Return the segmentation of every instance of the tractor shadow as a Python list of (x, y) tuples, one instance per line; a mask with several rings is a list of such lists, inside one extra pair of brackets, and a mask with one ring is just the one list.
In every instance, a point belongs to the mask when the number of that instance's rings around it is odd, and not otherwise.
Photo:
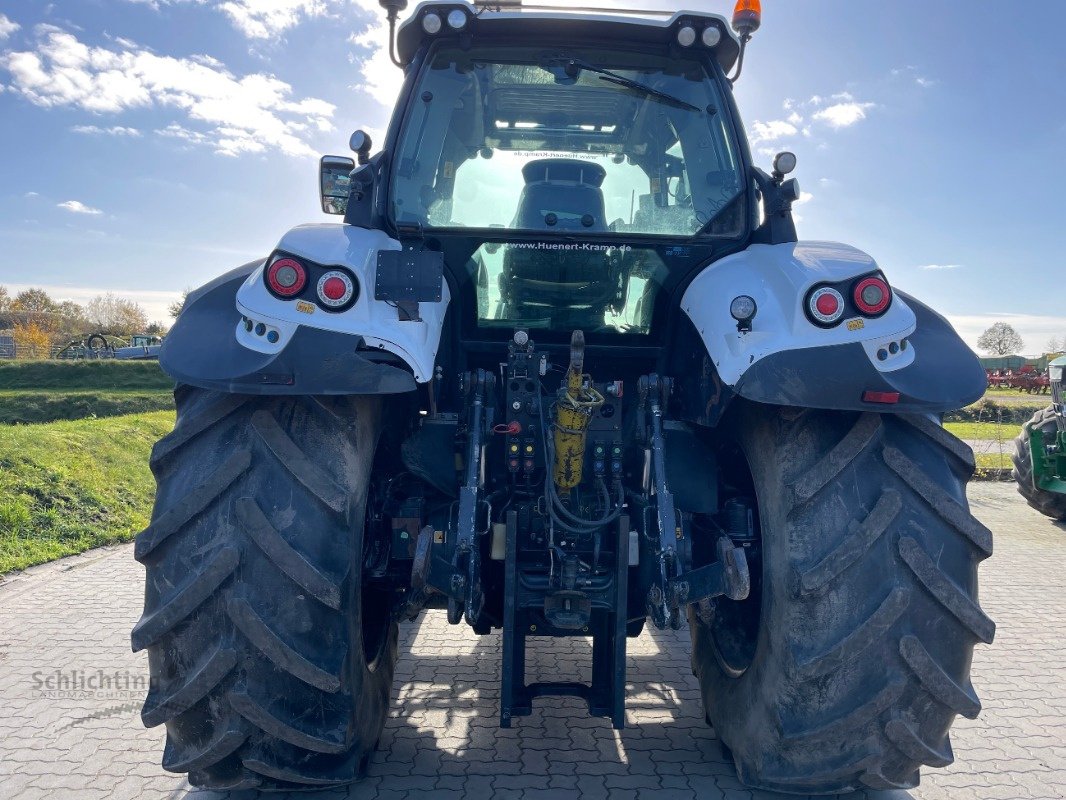
[[(605, 797), (628, 789), (640, 797), (772, 800), (798, 797), (748, 789), (738, 782), (731, 759), (704, 720), (698, 685), (690, 669), (688, 631), (648, 631), (628, 642), (627, 728), (615, 732), (608, 720), (590, 717), (583, 701), (567, 698), (537, 700), (531, 716), (515, 719), (512, 729), (499, 728), (501, 648), (500, 633), (477, 638), (465, 627), (448, 627), (443, 612), (424, 612), (415, 622), (401, 625), (400, 652), (393, 689), (393, 705), (366, 780), (350, 787), (311, 794), (291, 794), (292, 799), (332, 800), (387, 797), (414, 797), (434, 789), (456, 798), (513, 797), (524, 789), (549, 790), (552, 798)], [(590, 680), (591, 640), (555, 639), (529, 639), (526, 680)], [(190, 789), (185, 783), (172, 797), (194, 800), (279, 800), (291, 795), (250, 792), (216, 793)], [(839, 795), (840, 800), (914, 800), (910, 792), (867, 792)]]

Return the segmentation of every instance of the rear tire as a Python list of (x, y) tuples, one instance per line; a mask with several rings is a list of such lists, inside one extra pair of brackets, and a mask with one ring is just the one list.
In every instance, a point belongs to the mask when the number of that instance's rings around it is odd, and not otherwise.
[[(735, 421), (758, 503), (763, 569), (753, 577), (753, 596), (739, 603), (720, 599), (709, 625), (690, 612), (694, 663), (709, 720), (732, 753), (740, 779), (752, 787), (799, 793), (833, 793), (859, 789), (910, 788), (918, 784), (920, 765), (945, 766), (953, 760), (948, 731), (957, 713), (976, 718), (981, 706), (968, 679), (974, 643), (992, 641), (995, 626), (977, 605), (977, 564), (991, 554), (991, 533), (969, 513), (964, 488), (975, 467), (970, 449), (927, 418), (747, 406)], [(739, 647), (746, 635), (752, 646)]]
[(1057, 434), (1057, 418), (1052, 407), (1050, 406), (1035, 413), (1031, 419), (1025, 423), (1020, 434), (1015, 440), (1012, 475), (1016, 483), (1018, 491), (1032, 508), (1047, 516), (1060, 521), (1066, 521), (1066, 495), (1038, 489), (1034, 483), (1033, 475), (1032, 454), (1029, 442), (1029, 434), (1034, 428), (1052, 437)]
[(147, 569), (144, 613), (131, 635), (134, 650), (148, 649), (152, 684), (141, 715), (145, 726), (167, 725), (163, 768), (188, 775), (193, 786), (214, 789), (308, 789), (348, 783), (361, 777), (385, 722), (397, 650), (397, 631), (389, 597), (362, 584), (364, 510), (382, 416), (381, 398), (246, 397), (180, 386), (176, 391), (177, 428), (154, 447), (151, 464), (158, 486), (152, 524), (136, 538), (135, 556)]

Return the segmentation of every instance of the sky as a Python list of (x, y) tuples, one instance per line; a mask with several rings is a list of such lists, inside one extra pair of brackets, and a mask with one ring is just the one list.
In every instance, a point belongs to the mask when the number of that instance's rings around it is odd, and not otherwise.
[[(107, 290), (142, 303), (152, 319), (167, 320), (166, 308), (182, 291), (269, 252), (287, 229), (303, 222), (336, 221), (319, 212), (316, 163), (321, 154), (346, 154), (350, 132), (362, 127), (380, 142), (402, 74), (388, 62), (381, 8), (370, 0), (0, 0), (0, 283), (15, 291), (41, 285), (57, 298), (83, 302)], [(944, 313), (971, 345), (992, 321), (1007, 320), (1021, 333), (1027, 354), (1042, 352), (1049, 338), (1066, 338), (1060, 158), (1066, 151), (1066, 51), (1059, 41), (1066, 24), (1066, 2), (1029, 0), (1023, 13), (1003, 2), (963, 0), (763, 0), (763, 25), (752, 42), (736, 95), (757, 162), (768, 169), (774, 153), (788, 148), (798, 155), (802, 201), (796, 208), (800, 238), (843, 241), (871, 253), (894, 284)], [(684, 0), (612, 0), (609, 6), (675, 9)], [(686, 0), (686, 7), (730, 15), (731, 0)]]

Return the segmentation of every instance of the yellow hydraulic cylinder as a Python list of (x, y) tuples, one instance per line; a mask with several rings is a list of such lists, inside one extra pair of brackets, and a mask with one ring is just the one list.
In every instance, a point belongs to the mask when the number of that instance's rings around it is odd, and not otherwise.
[(574, 331), (571, 343), (571, 360), (564, 385), (560, 390), (556, 403), (553, 436), (555, 455), (553, 467), (553, 479), (561, 494), (567, 494), (581, 482), (588, 427), (593, 414), (604, 402), (604, 398), (592, 386), (591, 377), (583, 372), (584, 337), (582, 331)]

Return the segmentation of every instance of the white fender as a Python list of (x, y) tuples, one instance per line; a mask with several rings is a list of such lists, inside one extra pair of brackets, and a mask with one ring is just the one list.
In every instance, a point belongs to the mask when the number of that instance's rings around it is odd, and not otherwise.
[[(860, 342), (872, 364), (881, 372), (890, 372), (910, 365), (916, 356), (913, 344), (880, 361), (876, 355), (914, 332), (917, 323), (913, 310), (894, 292), (891, 308), (880, 318), (847, 317), (835, 328), (825, 329), (810, 323), (803, 308), (806, 294), (815, 284), (848, 280), (879, 269), (874, 259), (849, 245), (826, 242), (803, 242), (777, 245), (758, 244), (713, 263), (697, 276), (683, 296), (682, 307), (694, 324), (724, 384), (734, 386), (752, 364), (774, 353)], [(751, 332), (741, 333), (729, 310), (732, 300), (739, 295), (752, 296), (758, 307)]]
[(345, 334), (362, 336), (366, 345), (396, 354), (410, 366), (417, 382), (425, 383), (432, 377), (445, 315), (450, 299), (448, 284), (444, 281), (441, 302), (420, 304), (421, 321), (399, 321), (396, 306), (373, 299), (378, 251), (400, 250), (402, 245), (382, 232), (343, 224), (324, 223), (298, 226), (283, 236), (276, 248), (326, 267), (344, 266), (354, 273), (359, 282), (359, 295), (355, 304), (345, 312), (331, 313), (311, 304), (280, 300), (269, 293), (265, 285), (262, 266), (255, 270), (238, 291), (236, 300), (239, 313), (280, 334), (276, 344), (247, 331), (238, 324), (235, 334), (241, 345), (260, 352), (274, 353), (282, 351), (299, 326), (303, 326)]

